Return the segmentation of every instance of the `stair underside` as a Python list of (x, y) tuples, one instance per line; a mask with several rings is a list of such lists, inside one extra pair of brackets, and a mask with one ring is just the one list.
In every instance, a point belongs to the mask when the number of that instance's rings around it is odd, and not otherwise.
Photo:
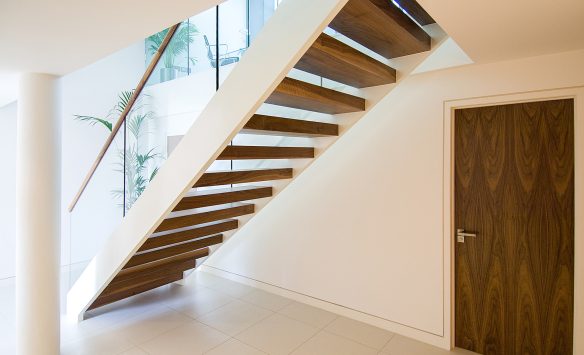
[(389, 59), (422, 52), (429, 50), (431, 45), (431, 39), (429, 35), (390, 1), (386, 0), (350, 0), (331, 23), (330, 27), (375, 52)]
[(228, 205), (202, 209), (202, 211), (187, 215), (178, 217), (168, 218), (162, 221), (162, 222), (155, 231), (155, 233), (167, 231), (176, 229), (185, 228), (197, 225), (241, 216), (254, 213), (254, 204), (234, 203)]
[(175, 256), (207, 247), (222, 243), (223, 239), (223, 234), (216, 234), (218, 235), (209, 236), (193, 240), (186, 243), (179, 244), (159, 249), (148, 251), (134, 255), (126, 264), (123, 268), (128, 268), (166, 258)]
[(290, 179), (293, 175), (293, 170), (290, 168), (280, 168), (278, 169), (269, 169), (247, 170), (222, 171), (218, 172), (208, 172), (202, 175), (202, 177), (197, 181), (193, 187), (201, 187), (216, 186), (232, 184), (247, 183), (286, 179)]
[(198, 191), (183, 198), (175, 207), (173, 211), (178, 211), (206, 207), (223, 204), (263, 198), (272, 196), (272, 186), (241, 186), (240, 187), (224, 188), (220, 189), (202, 190)]
[(398, 4), (409, 14), (421, 25), (423, 26), (435, 23), (436, 21), (421, 7), (417, 1), (413, 0), (397, 0)]
[(230, 219), (199, 225), (194, 228), (187, 230), (148, 238), (144, 244), (138, 249), (138, 252), (164, 247), (197, 239), (202, 237), (219, 234), (231, 230), (237, 229), (239, 224), (237, 219)]
[(273, 93), (267, 98), (266, 103), (293, 108), (322, 113), (333, 114), (356, 112), (365, 110), (365, 99), (354, 96), (294, 79), (286, 77), (277, 87)]
[(286, 136), (305, 137), (339, 136), (339, 127), (335, 124), (295, 119), (286, 118), (263, 115), (255, 114), (251, 118), (245, 125), (240, 133), (245, 133)]
[(392, 68), (372, 58), (326, 34), (322, 33), (319, 37), (295, 66), (298, 69), (348, 85), (359, 88), (395, 83), (396, 79), (396, 71)]
[(226, 147), (223, 151), (217, 158), (217, 160), (236, 160), (259, 159), (287, 159), (310, 158), (314, 158), (314, 148), (310, 147), (293, 147), (271, 146), (242, 146), (232, 145)]
[(180, 280), (183, 276), (183, 272), (196, 266), (196, 260), (208, 256), (209, 252), (208, 247), (191, 252), (147, 264), (140, 265), (135, 267), (124, 269), (120, 272), (104, 290), (96, 300), (89, 306), (88, 311), (159, 287)]

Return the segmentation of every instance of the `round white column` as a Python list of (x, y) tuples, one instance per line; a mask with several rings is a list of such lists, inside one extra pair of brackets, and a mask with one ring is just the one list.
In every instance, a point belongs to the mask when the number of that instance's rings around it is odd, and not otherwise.
[(55, 76), (44, 74), (23, 74), (20, 81), (17, 122), (17, 150), (16, 231), (17, 235), (16, 252), (16, 313), (17, 349), (19, 355), (59, 355), (60, 319), (59, 285), (60, 261), (60, 166), (61, 144), (60, 139), (61, 125), (58, 115), (57, 84)]

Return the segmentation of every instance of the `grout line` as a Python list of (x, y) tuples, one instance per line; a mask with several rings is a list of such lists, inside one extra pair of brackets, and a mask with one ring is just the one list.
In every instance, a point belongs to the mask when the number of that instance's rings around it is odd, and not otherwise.
[(319, 329), (311, 336), (303, 342), (290, 351), (289, 354), (291, 354), (293, 353), (308, 342), (316, 336), (322, 332), (322, 329)]
[[(282, 290), (291, 293), (322, 302), (341, 308), (365, 315), (371, 317), (381, 320), (385, 321), (434, 336), (442, 337), (444, 336), (425, 330), (421, 329), (405, 324), (392, 320), (388, 319), (369, 313), (362, 311), (346, 306), (330, 301), (326, 300), (293, 290), (256, 279), (233, 272), (209, 265), (205, 264), (206, 267), (217, 270), (218, 272), (223, 273), (234, 275), (241, 278)], [(391, 332), (391, 331), (372, 325), (368, 323), (362, 322), (363, 323), (368, 324), (377, 328), (385, 330)], [(347, 317), (346, 318), (352, 319), (354, 318)]]
[(380, 355), (383, 351), (383, 349), (385, 349), (388, 345), (395, 337), (396, 334), (394, 333), (393, 332), (390, 338), (379, 351)]
[[(323, 331), (329, 334), (337, 336), (345, 339), (374, 350), (379, 351), (383, 350), (383, 347), (379, 349), (377, 349), (369, 345), (363, 343), (359, 341), (348, 337), (342, 334), (339, 334), (326, 329), (323, 329)], [(386, 332), (391, 334), (390, 339), (384, 344), (384, 348), (385, 346), (394, 337), (395, 333), (382, 329)], [(368, 325), (370, 325), (366, 323), (360, 322), (361, 323)], [(346, 318), (349, 319), (351, 318)]]

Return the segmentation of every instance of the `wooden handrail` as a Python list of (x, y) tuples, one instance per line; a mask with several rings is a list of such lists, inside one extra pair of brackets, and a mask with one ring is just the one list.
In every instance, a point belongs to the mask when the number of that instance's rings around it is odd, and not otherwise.
[(135, 89), (128, 103), (124, 109), (115, 125), (112, 128), (111, 132), (97, 156), (87, 175), (83, 181), (81, 186), (71, 203), (69, 207), (69, 212), (72, 212), (84, 191), (87, 187), (91, 179), (114, 139), (125, 120), (127, 115), (132, 108), (142, 91), (171, 40), (181, 23), (178, 23), (169, 28), (169, 30), (160, 46), (152, 58), (141, 79)]

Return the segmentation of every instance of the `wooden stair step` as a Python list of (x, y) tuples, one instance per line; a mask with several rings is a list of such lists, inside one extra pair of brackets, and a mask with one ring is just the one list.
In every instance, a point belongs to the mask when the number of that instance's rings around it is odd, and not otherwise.
[(396, 70), (376, 60), (340, 41), (324, 33), (322, 33), (295, 66), (298, 69), (348, 85), (359, 88), (388, 84), (396, 82)]
[(255, 114), (251, 118), (245, 125), (240, 133), (245, 133), (290, 136), (305, 136), (309, 137), (328, 136), (338, 136), (339, 132), (339, 127), (335, 124), (311, 121), (278, 117)]
[(207, 172), (203, 174), (199, 180), (195, 183), (193, 187), (202, 187), (226, 185), (233, 184), (257, 182), (274, 180), (289, 179), (293, 176), (293, 168), (279, 168), (277, 169), (238, 170), (228, 171)]
[(409, 17), (390, 1), (386, 0), (350, 0), (328, 26), (375, 52), (387, 58), (393, 58), (423, 52), (429, 50), (431, 46), (431, 37)]
[(182, 272), (178, 272), (150, 281), (142, 282), (114, 293), (110, 293), (102, 296), (100, 295), (91, 305), (88, 309), (88, 311), (135, 295), (169, 284), (180, 280), (184, 277)]
[(234, 219), (228, 220), (199, 225), (195, 228), (184, 231), (158, 236), (148, 238), (142, 246), (138, 250), (138, 252), (169, 246), (175, 244), (184, 242), (211, 235), (217, 234), (238, 228), (238, 220)]
[(261, 159), (289, 159), (310, 158), (314, 158), (314, 148), (310, 147), (292, 147), (270, 146), (242, 146), (232, 145), (226, 147), (216, 160), (238, 160)]
[(229, 203), (251, 200), (262, 198), (271, 197), (273, 192), (270, 186), (240, 186), (236, 187), (204, 190), (197, 191), (193, 194), (182, 198), (172, 211), (178, 211), (205, 207)]
[(162, 232), (176, 229), (189, 227), (202, 224), (236, 217), (254, 213), (254, 204), (233, 203), (226, 206), (222, 205), (211, 208), (207, 208), (189, 215), (179, 217), (167, 218), (159, 225), (155, 232)]
[(223, 237), (222, 233), (217, 235), (210, 236), (203, 238), (197, 239), (193, 241), (168, 247), (151, 251), (147, 251), (133, 256), (126, 264), (123, 268), (128, 268), (158, 260), (171, 257), (200, 249), (214, 245), (219, 244), (223, 242)]
[[(139, 273), (135, 273), (130, 276), (115, 277), (112, 281), (106, 288), (102, 294), (104, 296), (112, 293), (116, 293), (123, 289), (131, 288), (134, 285), (141, 283), (155, 280), (175, 273), (182, 272), (195, 268), (197, 263), (196, 259), (190, 257), (190, 259), (171, 262), (155, 268), (148, 268)], [(152, 263), (145, 263), (137, 266), (147, 265)]]
[(175, 256), (128, 268), (122, 269), (114, 278), (110, 284), (124, 282), (141, 277), (143, 275), (157, 273), (160, 271), (168, 272), (170, 270), (172, 271), (181, 270), (185, 271), (190, 269), (190, 267), (183, 270), (182, 268), (188, 266), (193, 265), (192, 261), (195, 261), (195, 267), (197, 260), (208, 256), (210, 251), (209, 248), (204, 248), (181, 254)]
[(317, 112), (331, 114), (336, 114), (363, 111), (365, 110), (365, 99), (326, 88), (298, 80), (286, 77), (268, 98), (265, 103)]
[(412, 17), (413, 17), (416, 22), (423, 26), (431, 24), (436, 23), (436, 22), (424, 9), (416, 0), (396, 0), (399, 5)]

